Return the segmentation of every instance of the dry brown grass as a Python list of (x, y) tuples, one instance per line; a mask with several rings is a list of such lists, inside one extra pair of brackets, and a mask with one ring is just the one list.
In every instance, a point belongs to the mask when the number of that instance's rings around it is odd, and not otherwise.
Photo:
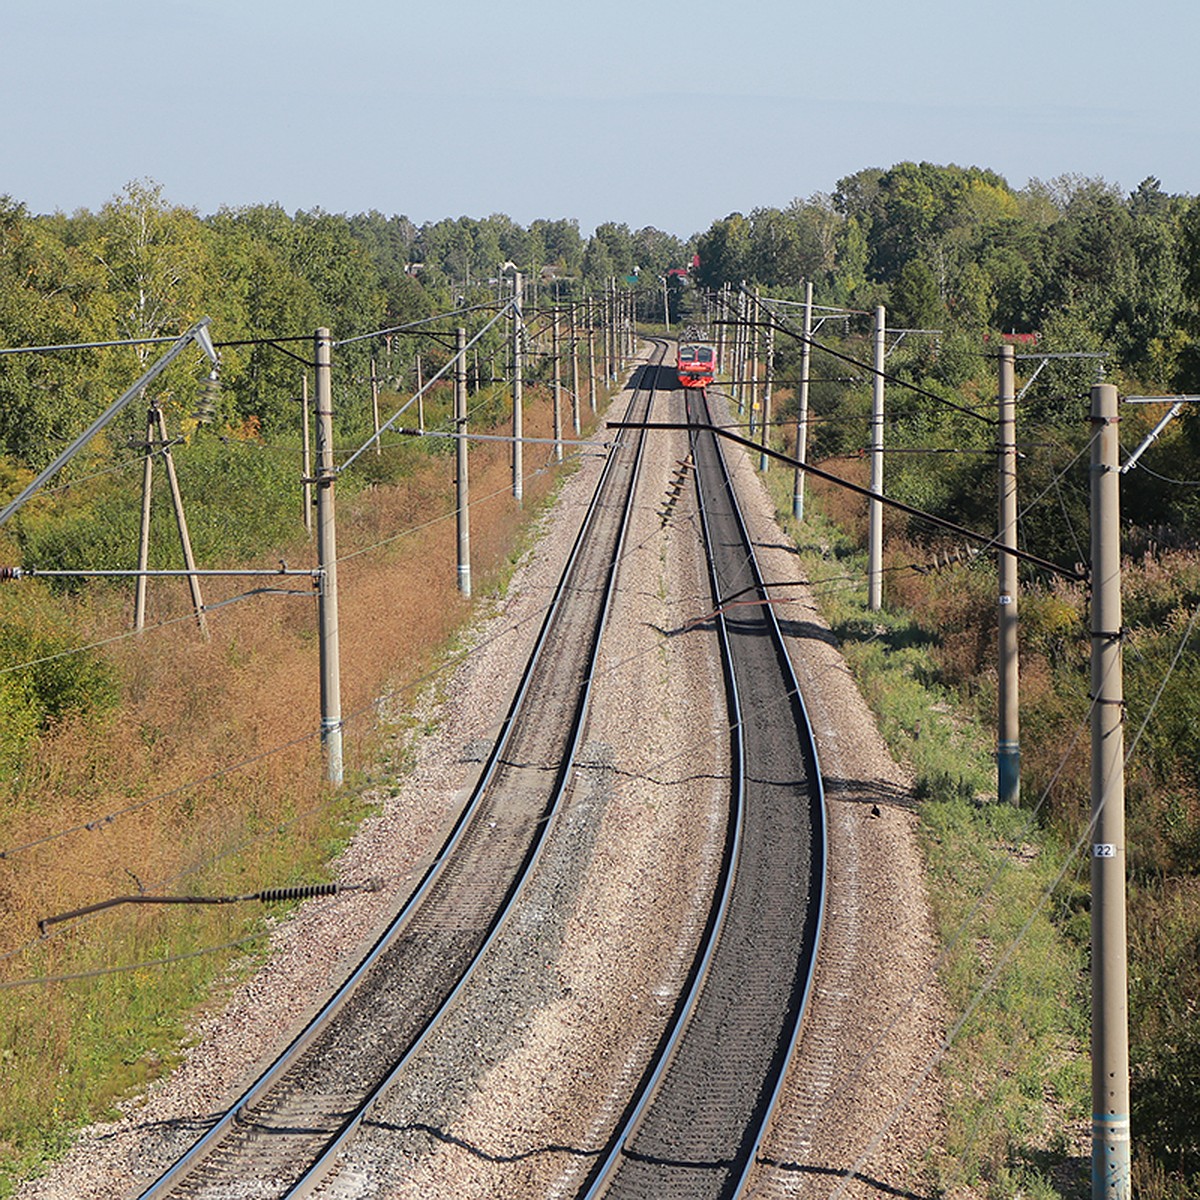
[[(0, 815), (1, 983), (117, 967), (208, 949), (259, 931), (262, 910), (126, 906), (38, 935), (38, 919), (141, 889), (163, 893), (238, 893), (320, 877), (338, 838), (346, 834), (347, 805), (328, 793), (321, 754), (316, 602), (308, 596), (260, 597), (214, 607), (242, 589), (238, 581), (205, 582), (211, 640), (204, 642), (189, 615), (187, 590), (168, 580), (152, 585), (150, 630), (106, 650), (120, 678), (122, 704), (103, 726), (68, 722), (43, 737), (15, 796)], [(188, 967), (148, 968), (83, 982), (0, 989), (0, 1194), (4, 1194), (4, 1158), (21, 1174), (54, 1143), (57, 1130), (94, 1115), (110, 1098), (162, 1068), (187, 1013), (226, 967), (230, 955), (203, 955)], [(401, 484), (372, 487), (339, 509), (340, 646), (348, 780), (371, 769), (379, 746), (376, 700), (386, 693), (409, 698), (471, 606), (457, 591), (452, 457), (436, 455)], [(513, 505), (508, 445), (479, 442), (471, 455), (473, 577), (477, 596), (503, 576), (524, 522), (554, 485), (553, 472), (533, 473), (526, 481), (524, 510)], [(80, 642), (100, 641), (129, 628), (129, 598), (114, 595), (81, 608)], [(264, 557), (300, 565), (316, 558), (301, 530), (296, 543)], [(534, 397), (525, 420), (531, 437), (548, 433), (547, 405)], [(526, 452), (527, 470), (546, 460), (540, 446)]]

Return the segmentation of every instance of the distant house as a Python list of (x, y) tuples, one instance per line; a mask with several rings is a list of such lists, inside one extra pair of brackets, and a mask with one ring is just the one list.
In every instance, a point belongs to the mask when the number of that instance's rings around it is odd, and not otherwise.
[[(1019, 333), (1013, 332), (995, 335), (1001, 343), (1030, 347), (1035, 346), (1040, 342), (1040, 332)], [(985, 342), (993, 339), (993, 334), (988, 333), (984, 335)]]

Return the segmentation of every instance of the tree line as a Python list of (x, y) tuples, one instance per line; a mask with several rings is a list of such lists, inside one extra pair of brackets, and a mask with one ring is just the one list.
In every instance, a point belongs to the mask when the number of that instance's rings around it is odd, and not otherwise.
[(1128, 196), (1103, 179), (1068, 175), (1014, 189), (999, 175), (986, 169), (905, 162), (886, 170), (866, 169), (841, 179), (832, 193), (723, 218), (695, 240), (701, 264), (697, 280), (706, 287), (740, 279), (785, 292), (811, 279), (821, 303), (865, 309), (884, 303), (895, 326), (942, 329), (978, 336), (988, 332), (1040, 334), (1049, 346), (1083, 350), (1107, 348), (1128, 377), (1157, 388), (1180, 389), (1197, 379), (1195, 311), (1200, 293), (1200, 208), (1193, 197), (1166, 194), (1156, 178), (1147, 178)]
[[(704, 290), (745, 282), (787, 297), (812, 280), (819, 303), (865, 309), (885, 303), (892, 325), (946, 330), (947, 344), (996, 332), (1037, 334), (1047, 349), (1108, 350), (1126, 378), (1150, 389), (1185, 391), (1200, 377), (1195, 313), (1200, 290), (1200, 209), (1193, 197), (1168, 194), (1150, 177), (1128, 195), (1101, 179), (1065, 176), (1016, 189), (987, 169), (907, 162), (848, 175), (829, 193), (726, 216), (690, 238), (608, 222), (585, 238), (574, 219), (536, 220), (525, 227), (505, 215), (449, 218), (419, 225), (402, 215), (286, 212), (277, 204), (222, 209), (210, 216), (168, 201), (157, 183), (136, 180), (95, 213), (33, 215), (13, 197), (0, 197), (0, 347), (169, 335), (207, 314), (224, 342), (301, 335), (328, 324), (337, 337), (398, 325), (499, 293), (498, 278), (506, 261), (523, 270), (534, 294), (560, 299), (602, 294), (611, 279), (636, 292), (641, 319), (661, 318), (664, 283), (676, 318), (689, 282)], [(0, 453), (19, 464), (37, 465), (128, 376), (132, 354), (13, 356), (0, 360)], [(295, 421), (284, 399), (295, 391), (293, 364), (269, 346), (230, 347), (223, 362), (226, 418), (268, 430)]]

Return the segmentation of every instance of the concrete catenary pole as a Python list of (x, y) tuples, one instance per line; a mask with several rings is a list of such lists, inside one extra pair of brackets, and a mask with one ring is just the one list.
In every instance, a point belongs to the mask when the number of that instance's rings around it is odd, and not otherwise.
[(577, 307), (573, 301), (569, 306), (570, 337), (571, 351), (571, 386), (572, 408), (572, 423), (574, 433), (577, 439), (581, 433), (579, 348), (578, 341)]
[(459, 592), (466, 597), (471, 597), (469, 480), (468, 473), (467, 404), (466, 331), (463, 326), (456, 329), (455, 411), (456, 459), (457, 576)]
[(750, 405), (748, 438), (753, 441), (758, 428), (757, 422), (761, 420), (760, 399), (758, 391), (759, 382), (760, 322), (761, 308), (758, 289), (756, 287), (750, 302), (750, 318), (752, 329), (750, 345), (750, 378), (749, 399)]
[(316, 478), (318, 567), (320, 571), (319, 609), (319, 631), (321, 689), (321, 738), (325, 750), (327, 779), (332, 785), (341, 786), (344, 777), (341, 705), (335, 501), (335, 472), (333, 456), (331, 354), (332, 346), (330, 330), (320, 327), (315, 334), (317, 446), (317, 474)]
[(869, 502), (868, 573), (869, 609), (878, 612), (882, 607), (882, 569), (883, 503), (883, 469), (884, 365), (885, 359), (886, 313), (883, 305), (875, 308), (873, 336), (874, 347), (872, 401), (870, 490), (873, 494)]
[(734, 355), (734, 386), (739, 416), (744, 412), (745, 405), (744, 396), (744, 383), (746, 368), (746, 344), (747, 324), (746, 311), (747, 299), (743, 284), (737, 295), (735, 308)]
[(523, 503), (523, 356), (522, 351), (523, 329), (522, 325), (523, 279), (521, 272), (514, 271), (514, 291), (512, 348), (513, 370), (513, 409), (512, 494), (518, 504)]
[(998, 570), (998, 731), (997, 754), (998, 796), (1001, 802), (1016, 805), (1019, 801), (1020, 760), (1019, 737), (1018, 572), (1018, 561), (1014, 552), (1017, 547), (1017, 506), (1015, 414), (1015, 357), (1012, 345), (1003, 345), (1000, 350), (998, 399), (999, 409), (998, 533), (999, 537)]
[(593, 298), (589, 295), (586, 302), (586, 317), (588, 337), (588, 359), (589, 401), (590, 411), (594, 414), (597, 410), (596, 330)]
[(553, 382), (552, 386), (553, 412), (554, 458), (560, 464), (563, 460), (562, 379), (560, 313), (557, 308), (552, 311), (552, 358)]
[(607, 383), (611, 386), (616, 377), (615, 361), (616, 357), (615, 330), (616, 317), (615, 310), (615, 279), (611, 277), (605, 283), (605, 316), (604, 339), (605, 376)]
[(1092, 1200), (1127, 1200), (1130, 1196), (1130, 1125), (1125, 871), (1123, 693), (1121, 630), (1120, 536), (1117, 391), (1113, 385), (1097, 384), (1091, 389), (1091, 419), (1094, 431), (1091, 467), (1091, 613), (1092, 769), (1091, 935), (1092, 943)]
[[(805, 298), (803, 312), (803, 334), (798, 394), (796, 436), (796, 459), (802, 463), (806, 461), (807, 450), (810, 367), (811, 360), (812, 308), (813, 286), (810, 279), (805, 286)], [(793, 517), (798, 521), (803, 520), (804, 510), (805, 477), (802, 468), (797, 467), (794, 474), (793, 493)]]
[(761, 443), (764, 452), (760, 454), (759, 472), (767, 472), (771, 459), (765, 451), (770, 447), (770, 435), (772, 415), (772, 397), (774, 362), (774, 325), (769, 324), (766, 334), (766, 351), (761, 432)]
[(726, 370), (727, 352), (727, 333), (730, 307), (729, 302), (729, 286), (727, 282), (722, 286), (720, 299), (718, 303), (717, 310), (721, 317), (717, 325), (717, 356), (720, 370)]
[(311, 538), (313, 531), (313, 488), (312, 481), (309, 388), (308, 376), (306, 372), (302, 376), (301, 410), (302, 414), (302, 493), (303, 515), (306, 532)]

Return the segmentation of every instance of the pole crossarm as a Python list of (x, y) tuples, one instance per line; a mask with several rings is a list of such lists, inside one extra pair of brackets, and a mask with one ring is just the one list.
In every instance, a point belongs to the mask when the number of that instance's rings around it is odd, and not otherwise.
[(1039, 375), (1048, 362), (1052, 360), (1091, 359), (1100, 360), (1099, 373), (1103, 373), (1103, 361), (1107, 356), (1107, 351), (1091, 352), (1084, 352), (1066, 352), (1019, 354), (1014, 355), (1016, 360), (1038, 360), (1038, 365), (1015, 398), (1016, 402), (1020, 403)]
[(900, 345), (908, 335), (920, 335), (940, 337), (944, 331), (937, 329), (915, 329), (888, 327), (885, 332), (890, 335), (896, 335), (896, 339), (886, 351), (885, 358), (890, 356)]
[(210, 319), (205, 316), (174, 341), (174, 345), (164, 354), (115, 401), (14, 499), (0, 511), (0, 526), (5, 523), (50, 479), (159, 375), (193, 342), (197, 343), (216, 368), (219, 360), (208, 331)]
[(767, 454), (779, 461), (798, 468), (828, 482), (871, 500), (875, 499), (887, 506), (980, 544), (985, 548), (998, 549), (1034, 566), (1073, 581), (1086, 581), (1089, 573), (1071, 569), (1023, 550), (1004, 547), (995, 535), (984, 534), (881, 494), (842, 478), (813, 465), (772, 449), (763, 450), (762, 445), (715, 425), (663, 422), (606, 422), (606, 428), (617, 430), (682, 430), (707, 431), (754, 451)]
[(1173, 402), (1171, 407), (1120, 468), (1120, 473), (1125, 474), (1134, 466), (1145, 451), (1160, 435), (1166, 426), (1182, 409), (1186, 403), (1200, 402), (1200, 396), (1194, 395), (1163, 396), (1162, 397), (1142, 396), (1134, 396), (1126, 397), (1124, 402), (1141, 404)]

